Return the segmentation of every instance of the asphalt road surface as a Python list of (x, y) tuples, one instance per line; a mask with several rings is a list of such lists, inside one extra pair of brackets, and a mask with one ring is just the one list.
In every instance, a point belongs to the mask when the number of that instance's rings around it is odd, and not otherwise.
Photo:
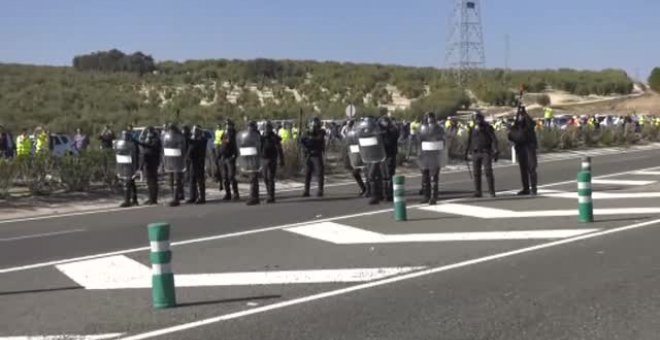
[[(541, 191), (539, 197), (515, 197), (512, 193), (520, 188), (517, 166), (496, 168), (497, 199), (471, 199), (472, 183), (466, 172), (441, 174), (441, 203), (433, 207), (418, 205), (419, 177), (408, 177), (408, 222), (394, 222), (390, 203), (370, 207), (365, 198), (358, 198), (356, 184), (348, 183), (326, 188), (326, 197), (302, 199), (299, 190), (281, 193), (277, 204), (248, 207), (241, 203), (211, 202), (205, 206), (153, 207), (0, 222), (0, 339), (24, 339), (28, 336), (66, 336), (72, 339), (545, 339), (657, 339), (660, 332), (660, 249), (660, 166), (658, 149), (597, 156), (593, 158), (595, 223), (578, 223), (575, 179), (580, 159), (557, 159), (539, 164)], [(178, 285), (176, 309), (154, 310), (151, 306), (149, 247), (145, 225), (161, 221), (172, 224), (173, 267)]]

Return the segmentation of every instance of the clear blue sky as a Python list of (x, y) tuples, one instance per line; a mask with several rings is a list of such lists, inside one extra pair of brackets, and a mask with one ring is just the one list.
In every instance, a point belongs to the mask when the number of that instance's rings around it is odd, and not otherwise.
[[(244, 59), (257, 57), (391, 63), (418, 66), (443, 66), (445, 43), (452, 0), (333, 0), (329, 1), (299, 0), (54, 0), (3, 0), (0, 4), (0, 62), (11, 62), (68, 65), (74, 55), (113, 48), (118, 48), (126, 52), (138, 50), (151, 54), (158, 60), (176, 60), (218, 58), (235, 58)], [(482, 0), (487, 67), (503, 67), (505, 58), (505, 35), (510, 34), (510, 65), (517, 69), (570, 67), (583, 69), (622, 68), (634, 76), (637, 71), (645, 80), (651, 69), (660, 64), (660, 0)]]

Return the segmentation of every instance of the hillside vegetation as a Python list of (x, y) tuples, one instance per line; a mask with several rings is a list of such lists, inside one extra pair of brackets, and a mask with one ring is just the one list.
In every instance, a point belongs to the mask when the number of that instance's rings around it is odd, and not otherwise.
[[(245, 118), (295, 118), (301, 109), (306, 113), (319, 112), (325, 117), (343, 117), (345, 105), (352, 103), (359, 107), (359, 112), (374, 113), (384, 107), (396, 115), (409, 118), (430, 110), (446, 115), (471, 104), (467, 94), (453, 85), (450, 74), (444, 70), (386, 65), (258, 59), (249, 61), (231, 60), (208, 60), (154, 63), (152, 58), (139, 52), (128, 56), (116, 50), (75, 57), (72, 67), (58, 67), (0, 64), (0, 123), (13, 129), (46, 125), (53, 131), (69, 132), (77, 127), (96, 132), (104, 123), (118, 127), (130, 123), (138, 125), (157, 124), (170, 120), (201, 123), (209, 127), (227, 116), (241, 121)], [(634, 86), (624, 71), (606, 70), (598, 72), (562, 69), (538, 71), (518, 71), (488, 70), (467, 86), (480, 101), (495, 107), (515, 104), (516, 90), (523, 83), (532, 92), (540, 92), (547, 88), (558, 89), (581, 95), (629, 94)]]

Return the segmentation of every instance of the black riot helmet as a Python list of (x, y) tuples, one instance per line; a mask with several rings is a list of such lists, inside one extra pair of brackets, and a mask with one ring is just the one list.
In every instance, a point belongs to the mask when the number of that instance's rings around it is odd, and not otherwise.
[(318, 117), (314, 117), (312, 120), (311, 125), (311, 130), (316, 131), (318, 131), (321, 127), (321, 121)]
[(265, 126), (265, 131), (266, 133), (270, 133), (273, 132), (273, 125), (271, 121), (266, 121)]
[(234, 122), (230, 119), (226, 119), (225, 123), (225, 127), (226, 129), (230, 129), (231, 127), (231, 129), (235, 128), (235, 126)]
[(249, 131), (258, 131), (257, 122), (253, 120), (249, 122), (247, 126)]
[(379, 124), (382, 129), (388, 129), (391, 127), (392, 123), (391, 119), (390, 118), (386, 116), (382, 116), (379, 120)]
[(202, 136), (202, 130), (200, 126), (198, 125), (194, 125), (191, 131), (192, 137), (195, 139), (200, 139)]
[(483, 114), (479, 112), (478, 112), (474, 114), (473, 118), (476, 124), (483, 124), (485, 122), (485, 118)]
[(354, 126), (355, 122), (355, 120), (354, 119), (350, 119), (347, 123), (348, 128), (352, 128)]
[(427, 112), (424, 117), (424, 123), (425, 123), (429, 125), (433, 125), (437, 123), (435, 113), (431, 112)]

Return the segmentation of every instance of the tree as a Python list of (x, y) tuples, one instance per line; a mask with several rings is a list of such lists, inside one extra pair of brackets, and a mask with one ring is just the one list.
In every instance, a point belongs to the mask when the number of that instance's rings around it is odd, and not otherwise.
[(654, 91), (659, 92), (660, 92), (660, 67), (655, 67), (657, 68), (654, 68), (648, 80), (649, 85)]
[(536, 97), (536, 103), (542, 106), (548, 106), (551, 104), (551, 100), (549, 96), (544, 94)]

